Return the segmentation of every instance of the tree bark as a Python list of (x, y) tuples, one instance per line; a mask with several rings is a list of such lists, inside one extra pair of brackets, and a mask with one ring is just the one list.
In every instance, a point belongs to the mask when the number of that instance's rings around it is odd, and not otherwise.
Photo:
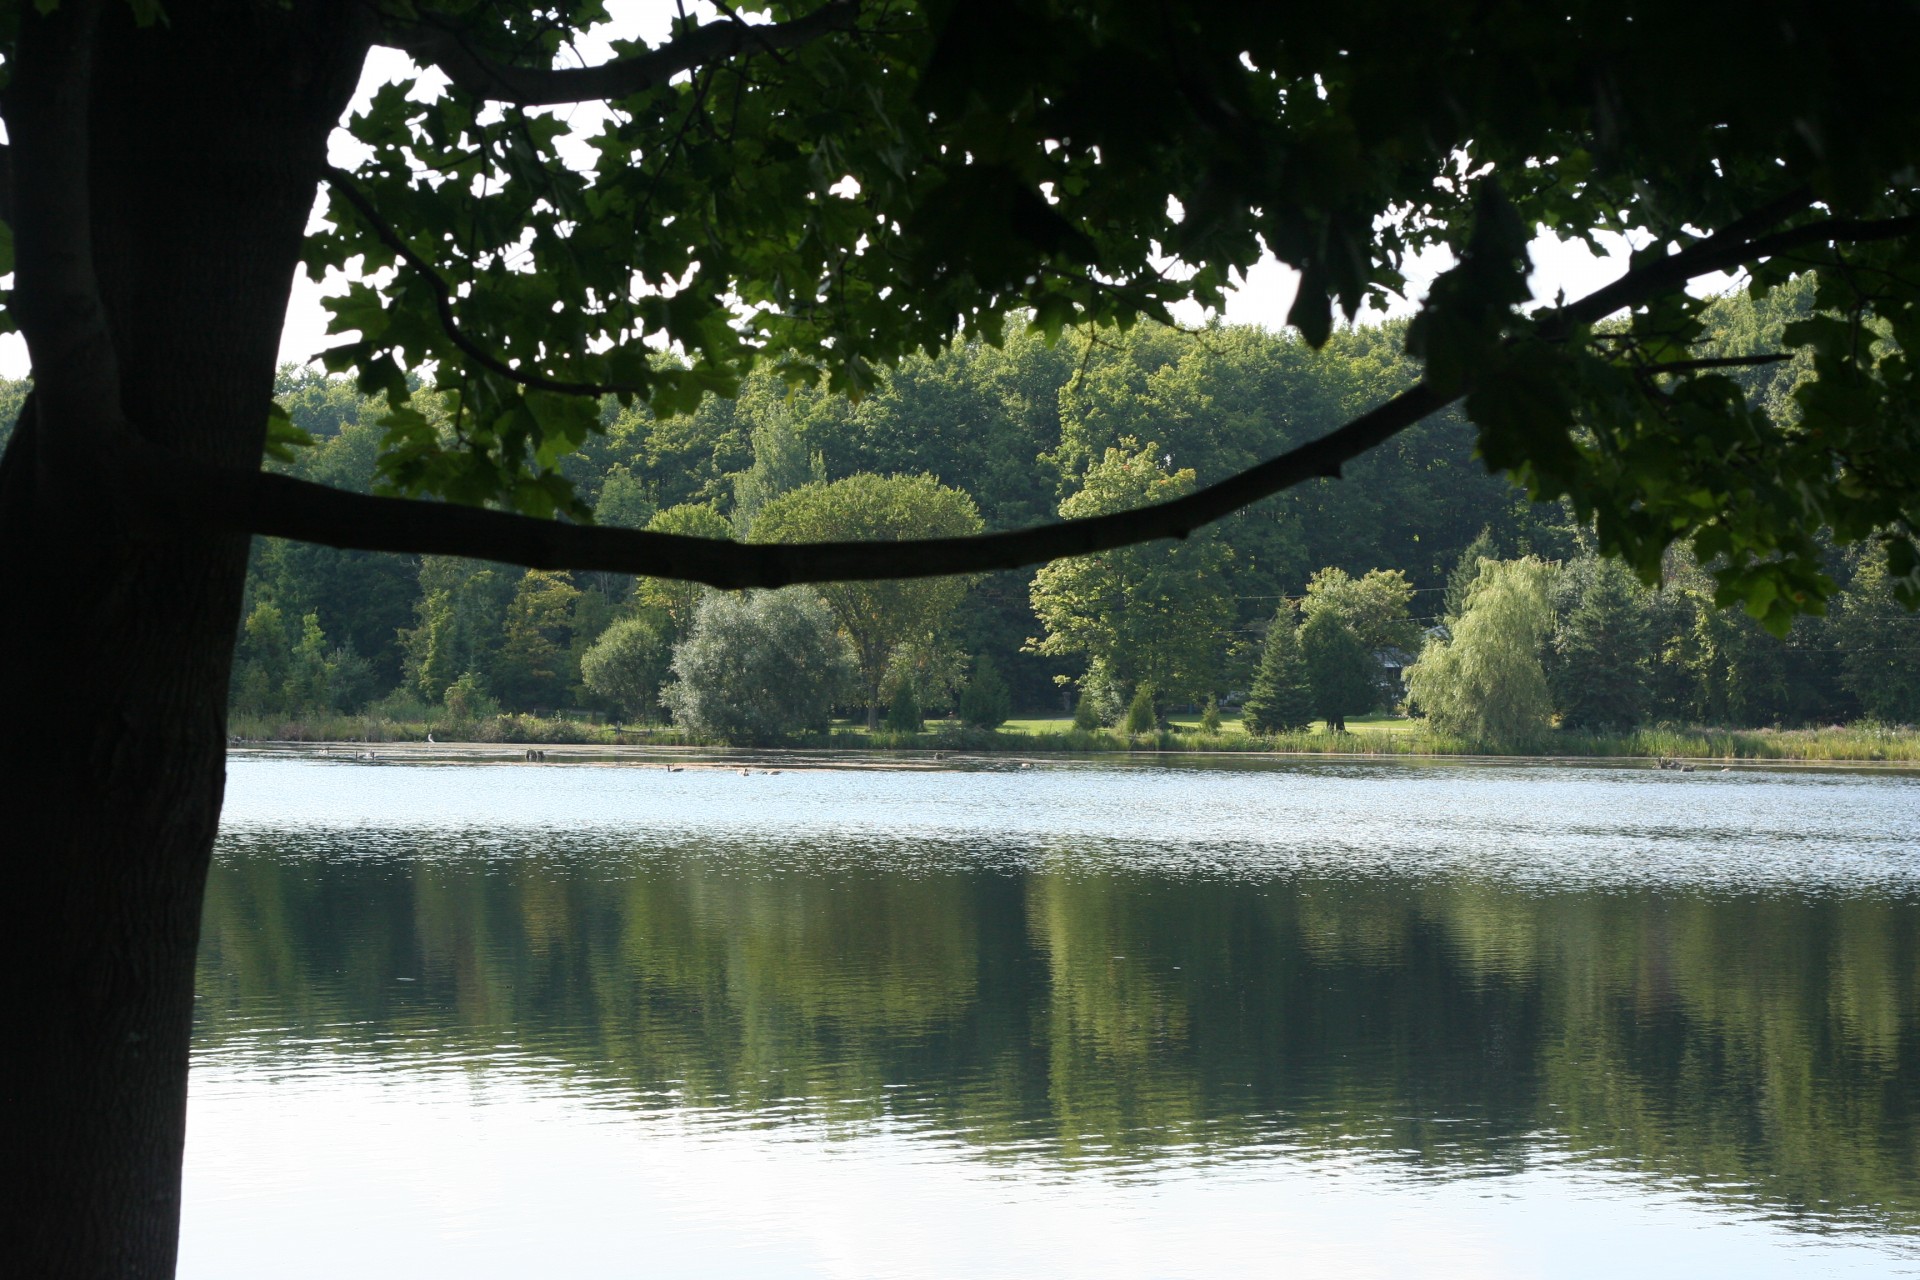
[[(176, 1258), (195, 958), (202, 895), (224, 785), (225, 699), (248, 550), (244, 534), (147, 525), (112, 507), (114, 457), (94, 457), (95, 477), (48, 460), (74, 451), (54, 434), (71, 428), (31, 403), (0, 467), (0, 703), (10, 715), (0, 747), (8, 847), (0, 859), (0, 969), (12, 1034), (0, 1066), (0, 1257), (12, 1275), (171, 1276)], [(183, 457), (226, 468), (258, 465), (284, 309), (331, 129), (354, 85), (365, 45), (344, 8), (168, 5), (167, 22), (137, 30), (125, 5), (105, 7), (93, 46), (88, 212), (98, 287), (117, 359), (80, 373), (116, 381), (122, 425)], [(39, 195), (30, 170), (14, 174), (14, 208)], [(24, 234), (17, 248), (23, 262), (45, 247)]]

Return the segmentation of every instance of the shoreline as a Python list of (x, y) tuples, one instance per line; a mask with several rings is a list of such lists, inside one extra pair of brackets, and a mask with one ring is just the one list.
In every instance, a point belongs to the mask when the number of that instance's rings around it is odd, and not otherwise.
[[(1051, 749), (1023, 752), (1012, 746), (986, 750), (955, 747), (821, 746), (735, 747), (670, 744), (452, 742), (316, 740), (288, 739), (234, 742), (226, 750), (229, 759), (290, 759), (369, 764), (622, 765), (703, 770), (738, 770), (759, 763), (777, 763), (781, 771), (885, 769), (911, 771), (992, 768), (1029, 768), (1049, 762), (1091, 763), (1115, 757), (1170, 761), (1180, 758), (1250, 762), (1423, 763), (1497, 765), (1603, 766), (1708, 773), (1765, 770), (1840, 770), (1920, 775), (1920, 759), (1865, 759), (1734, 756), (1665, 757), (1649, 755), (1545, 753), (1481, 753), (1401, 750), (1306, 751), (1143, 746), (1080, 751)], [(1684, 769), (1661, 768), (1662, 759), (1684, 760)]]

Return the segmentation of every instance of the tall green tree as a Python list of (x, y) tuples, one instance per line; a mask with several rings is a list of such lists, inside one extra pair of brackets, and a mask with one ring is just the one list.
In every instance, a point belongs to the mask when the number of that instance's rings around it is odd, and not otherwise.
[(1649, 593), (1620, 562), (1588, 556), (1567, 566), (1554, 585), (1557, 608), (1548, 671), (1550, 689), (1563, 727), (1587, 729), (1628, 729), (1644, 722), (1650, 710), (1652, 660)]
[[(754, 539), (767, 542), (894, 540), (911, 537), (952, 537), (978, 532), (982, 523), (971, 497), (928, 476), (883, 476), (867, 473), (836, 481), (809, 484), (776, 497), (763, 507), (754, 524)], [(969, 587), (964, 577), (837, 582), (819, 590), (849, 638), (858, 663), (869, 727), (875, 726), (889, 670), (901, 649), (936, 647)]]
[(1380, 702), (1380, 664), (1350, 625), (1334, 610), (1326, 609), (1307, 615), (1299, 630), (1299, 642), (1313, 713), (1326, 721), (1330, 732), (1345, 732), (1347, 717), (1371, 712)]
[(1552, 626), (1550, 594), (1555, 568), (1536, 559), (1485, 562), (1449, 640), (1430, 639), (1418, 662), (1406, 672), (1411, 701), (1437, 730), (1490, 743), (1523, 743), (1536, 739), (1547, 727), (1552, 707), (1541, 654)]
[[(635, 581), (634, 599), (642, 607), (663, 613), (670, 622), (675, 639), (683, 638), (689, 632), (698, 605), (710, 589), (695, 581), (647, 576)], [(714, 506), (698, 503), (685, 503), (660, 510), (651, 517), (646, 526), (648, 531), (692, 537), (724, 539), (732, 534), (731, 523)]]
[(1301, 608), (1306, 619), (1328, 611), (1339, 617), (1368, 651), (1417, 648), (1421, 631), (1410, 615), (1414, 589), (1404, 571), (1397, 569), (1372, 569), (1357, 580), (1335, 566), (1317, 571), (1308, 582)]
[(503, 703), (515, 710), (553, 710), (567, 705), (578, 676), (572, 645), (576, 608), (581, 596), (569, 573), (529, 570), (519, 578), (507, 607), (501, 644), (493, 670), (492, 687)]
[(810, 453), (791, 416), (782, 406), (754, 425), (751, 432), (752, 466), (733, 477), (733, 499), (732, 522), (737, 537), (749, 538), (755, 518), (769, 501), (789, 491), (810, 483), (825, 483), (826, 475), (822, 455)]
[(409, 678), (416, 692), (431, 703), (441, 702), (448, 686), (469, 671), (490, 678), (502, 639), (506, 610), (514, 592), (516, 579), (496, 566), (444, 557), (424, 557), (419, 571), (420, 596), (415, 605), (416, 626), (401, 633)]
[(1261, 654), (1249, 694), (1243, 704), (1243, 723), (1250, 733), (1267, 734), (1306, 728), (1314, 718), (1314, 703), (1307, 665), (1301, 648), (1297, 607), (1284, 600), (1268, 627)]
[(671, 662), (670, 640), (661, 622), (649, 617), (628, 617), (614, 622), (604, 630), (580, 661), (581, 679), (586, 690), (628, 719), (654, 720), (660, 687)]
[(285, 703), (290, 710), (302, 713), (324, 713), (333, 708), (334, 697), (326, 637), (316, 613), (309, 612), (302, 617), (300, 637), (294, 642), (286, 684)]
[(1464, 614), (1468, 597), (1479, 576), (1481, 563), (1486, 560), (1498, 558), (1498, 545), (1490, 527), (1484, 527), (1462, 551), (1447, 576), (1445, 587), (1443, 620), (1450, 626)]
[[(1127, 692), (1143, 682), (1152, 684), (1160, 696), (1179, 703), (1203, 696), (1214, 687), (1232, 611), (1224, 574), (1231, 553), (1209, 532), (1182, 541), (1129, 547), (1050, 563), (1035, 575), (1031, 589), (1032, 606), (1046, 633), (1032, 647), (1049, 656), (1081, 655)], [(1192, 491), (1194, 471), (1170, 469), (1157, 443), (1128, 440), (1110, 450), (1087, 473), (1079, 490), (1060, 505), (1060, 514), (1068, 519), (1127, 510)]]
[(1860, 558), (1847, 588), (1838, 598), (1830, 629), (1832, 640), (1839, 652), (1844, 684), (1868, 715), (1892, 723), (1920, 723), (1920, 618), (1898, 603), (1885, 552), (1877, 548)]

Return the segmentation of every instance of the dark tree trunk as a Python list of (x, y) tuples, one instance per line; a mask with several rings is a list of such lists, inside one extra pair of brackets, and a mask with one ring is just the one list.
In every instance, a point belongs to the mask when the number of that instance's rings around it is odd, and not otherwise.
[[(246, 538), (130, 523), (79, 476), (44, 466), (53, 427), (31, 403), (0, 471), (0, 704), (8, 714), (0, 749), (6, 847), (0, 858), (0, 962), (10, 1034), (0, 1067), (1, 1270), (24, 1276), (171, 1276), (176, 1253), (194, 967), (203, 886), (224, 787), (225, 693), (244, 582)], [(332, 126), (352, 89), (364, 49), (343, 11), (247, 4), (204, 9), (170, 2), (165, 23), (136, 31), (124, 4), (103, 9), (90, 104), (92, 244), (118, 365), (120, 404), (131, 427), (154, 444), (224, 467), (258, 463), (284, 308)], [(37, 198), (32, 171), (15, 174), (14, 207)]]

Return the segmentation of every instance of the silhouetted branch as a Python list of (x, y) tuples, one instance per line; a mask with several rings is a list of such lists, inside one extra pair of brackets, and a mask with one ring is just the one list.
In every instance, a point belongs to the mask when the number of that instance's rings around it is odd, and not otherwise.
[(752, 24), (733, 18), (709, 23), (649, 51), (593, 67), (556, 69), (524, 68), (501, 63), (473, 48), (462, 32), (424, 20), (418, 26), (386, 32), (382, 41), (442, 70), (459, 89), (489, 100), (528, 107), (624, 98), (668, 82), (677, 74), (757, 50), (774, 53), (803, 45), (830, 33), (852, 29), (860, 11), (856, 0), (833, 0), (813, 13), (786, 23)]
[(1635, 372), (1643, 374), (1677, 374), (1698, 372), (1724, 368), (1755, 367), (1777, 364), (1792, 359), (1792, 353), (1769, 353), (1744, 356), (1704, 358), (1652, 363), (1636, 367)]
[[(461, 555), (541, 568), (609, 571), (693, 580), (724, 588), (776, 587), (803, 582), (940, 576), (1015, 568), (1167, 537), (1183, 537), (1214, 520), (1312, 478), (1337, 478), (1346, 464), (1457, 399), (1422, 383), (1315, 441), (1181, 498), (1139, 509), (1020, 530), (963, 537), (882, 542), (752, 544), (564, 523), (454, 504), (353, 494), (281, 475), (160, 467), (179, 515), (254, 532), (355, 549)], [(1543, 320), (1543, 333), (1594, 322), (1621, 308), (1637, 306), (1691, 278), (1794, 248), (1837, 239), (1885, 239), (1920, 229), (1920, 218), (1879, 221), (1827, 220), (1756, 239), (1722, 234), (1639, 268)], [(1781, 356), (1766, 355), (1671, 363), (1658, 371), (1771, 363)]]

